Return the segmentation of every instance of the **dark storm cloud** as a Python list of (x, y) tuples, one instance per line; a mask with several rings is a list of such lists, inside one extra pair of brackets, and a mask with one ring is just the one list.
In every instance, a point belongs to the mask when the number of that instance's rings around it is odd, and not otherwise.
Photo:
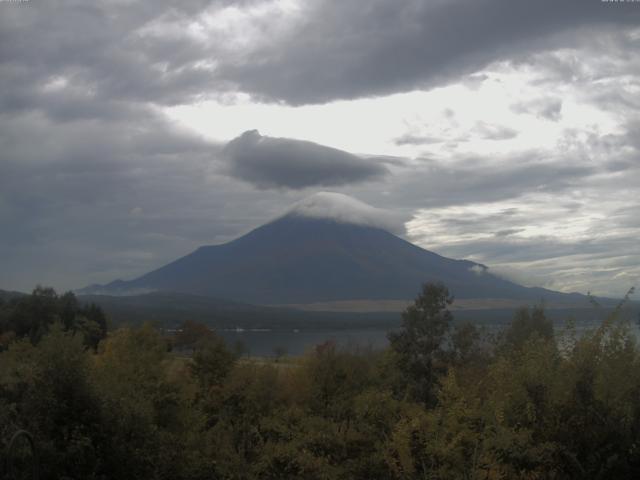
[(374, 159), (363, 158), (346, 152), (307, 141), (261, 136), (257, 130), (246, 132), (228, 143), (223, 152), (223, 156), (226, 160), (226, 171), (234, 177), (251, 183), (259, 188), (281, 188), (300, 189), (312, 186), (320, 186), (343, 185), (378, 178), (388, 173), (387, 169)]
[(222, 147), (181, 130), (161, 117), (152, 109), (131, 104), (116, 115), (99, 116), (89, 119), (68, 117), (63, 121), (47, 112), (35, 110), (0, 114), (0, 221), (3, 227), (0, 243), (2, 266), (0, 270), (0, 288), (28, 290), (40, 282), (62, 288), (75, 288), (97, 282), (107, 282), (119, 277), (130, 278), (182, 256), (201, 245), (227, 241), (257, 225), (284, 209), (293, 200), (285, 196), (253, 191), (238, 182), (211, 174), (211, 161)]
[[(198, 97), (212, 87), (211, 73), (193, 65), (203, 57), (188, 39), (172, 34), (146, 37), (139, 32), (158, 20), (184, 24), (210, 2), (191, 2), (187, 5), (170, 2), (125, 2), (33, 1), (25, 3), (0, 2), (0, 208), (2, 267), (0, 271), (0, 288), (30, 289), (38, 282), (66, 288), (138, 274), (180, 256), (199, 245), (227, 240), (258, 223), (255, 194), (228, 180), (209, 176), (211, 160), (220, 147), (171, 125), (153, 106)], [(272, 202), (282, 208), (289, 202), (276, 200)]]
[[(3, 87), (0, 102), (4, 109), (36, 107), (41, 98), (31, 95), (56, 76), (67, 78), (79, 94), (100, 101), (140, 101), (170, 105), (242, 90), (260, 97), (296, 104), (320, 103), (336, 99), (385, 94), (443, 84), (460, 75), (472, 73), (493, 61), (521, 58), (540, 49), (578, 45), (595, 32), (614, 31), (640, 23), (640, 9), (630, 2), (612, 5), (606, 2), (581, 0), (514, 2), (495, 0), (462, 1), (372, 0), (364, 3), (355, 0), (302, 2), (300, 14), (281, 35), (269, 36), (269, 23), (276, 23), (277, 18), (265, 18), (265, 35), (240, 48), (229, 49), (227, 32), (206, 32), (203, 39), (192, 33), (189, 26), (205, 10), (215, 11), (229, 5), (240, 9), (255, 2), (125, 2), (31, 1), (24, 5), (0, 4), (0, 60), (5, 84), (13, 85), (9, 91)], [(467, 77), (467, 82), (482, 81), (480, 77)]]
[(189, 202), (195, 210), (208, 198), (208, 191), (193, 181), (206, 173), (212, 151), (217, 146), (174, 128), (147, 109), (131, 109), (129, 119), (55, 122), (39, 111), (0, 116), (0, 219), (4, 227), (0, 242), (3, 264), (0, 274), (0, 284), (26, 289), (34, 286), (35, 282), (57, 283), (64, 276), (63, 286), (68, 288), (102, 273), (99, 264), (111, 262), (110, 272), (119, 268), (124, 272), (151, 261), (154, 252), (162, 257), (184, 239), (197, 237), (198, 223), (189, 226), (179, 221), (186, 216), (179, 206)]
[(154, 38), (143, 36), (142, 30), (155, 22), (164, 21), (183, 26), (211, 1), (187, 2), (188, 5), (165, 2), (109, 2), (89, 3), (70, 0), (66, 1), (30, 1), (28, 5), (0, 5), (0, 62), (3, 72), (3, 86), (11, 85), (10, 89), (3, 88), (0, 97), (0, 105), (5, 109), (40, 108), (43, 88), (49, 81), (59, 78), (67, 79), (77, 94), (99, 103), (122, 100), (144, 101), (169, 104), (198, 96), (211, 89), (213, 80), (210, 72), (199, 63), (207, 55), (191, 39), (174, 34), (160, 35)]
[(474, 72), (495, 60), (507, 60), (539, 49), (578, 45), (586, 35), (593, 35), (594, 29), (634, 27), (640, 20), (640, 10), (632, 3), (610, 5), (605, 2), (580, 0), (515, 2), (492, 0), (427, 2), (415, 0), (392, 1), (376, 0), (365, 2), (348, 0), (337, 2), (314, 2), (300, 25), (278, 43), (265, 45), (241, 62), (228, 62), (223, 66), (222, 75), (245, 91), (295, 104), (321, 103), (334, 99), (386, 94), (431, 86), (449, 81), (452, 77)]

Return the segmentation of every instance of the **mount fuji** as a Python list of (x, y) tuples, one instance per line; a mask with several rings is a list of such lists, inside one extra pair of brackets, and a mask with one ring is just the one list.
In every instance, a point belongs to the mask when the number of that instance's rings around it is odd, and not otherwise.
[(392, 233), (398, 226), (391, 215), (345, 195), (334, 193), (318, 193), (300, 202), (283, 215), (228, 243), (201, 247), (187, 255), (130, 281), (118, 280), (105, 285), (95, 285), (79, 290), (80, 294), (133, 295), (148, 292), (171, 292), (204, 296), (260, 305), (296, 305), (328, 302), (410, 300), (416, 296), (422, 283), (430, 281), (443, 282), (457, 299), (505, 301), (526, 303), (541, 301), (567, 304), (584, 303), (585, 297), (578, 294), (567, 294), (539, 288), (528, 288), (495, 275), (484, 265), (470, 261), (447, 258), (417, 246)]

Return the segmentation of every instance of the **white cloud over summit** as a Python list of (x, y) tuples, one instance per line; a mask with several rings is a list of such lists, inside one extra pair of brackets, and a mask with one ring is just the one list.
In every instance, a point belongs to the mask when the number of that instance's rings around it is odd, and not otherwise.
[(284, 215), (297, 215), (312, 218), (328, 219), (339, 222), (381, 228), (395, 233), (404, 234), (404, 223), (398, 215), (386, 210), (374, 207), (352, 197), (344, 194), (333, 192), (318, 192), (296, 203)]

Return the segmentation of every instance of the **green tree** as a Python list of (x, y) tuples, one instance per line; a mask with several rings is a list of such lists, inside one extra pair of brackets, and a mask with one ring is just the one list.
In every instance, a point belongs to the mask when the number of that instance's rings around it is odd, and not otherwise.
[(94, 356), (94, 382), (101, 399), (101, 406), (104, 417), (103, 429), (109, 441), (103, 452), (103, 471), (106, 478), (140, 478), (161, 479), (186, 478), (186, 472), (199, 472), (204, 476), (205, 472), (211, 473), (212, 469), (198, 466), (201, 459), (198, 437), (202, 435), (204, 424), (204, 415), (194, 407), (196, 386), (192, 384), (188, 369), (182, 359), (171, 356), (168, 351), (166, 339), (148, 323), (138, 328), (123, 328), (115, 332), (105, 341), (101, 343), (98, 354)]
[(84, 338), (85, 345), (96, 350), (100, 341), (106, 338), (108, 329), (106, 316), (103, 311), (98, 305), (91, 303), (77, 309), (71, 330), (81, 332)]
[(101, 308), (94, 304), (82, 305), (71, 291), (59, 296), (53, 288), (37, 286), (30, 295), (13, 298), (0, 308), (0, 344), (8, 343), (7, 338), (28, 338), (34, 345), (46, 334), (54, 323), (60, 322), (64, 331), (79, 332), (83, 335), (85, 345), (94, 349), (107, 333), (107, 319)]
[(33, 291), (31, 295), (14, 299), (10, 306), (10, 311), (7, 324), (9, 330), (14, 331), (17, 338), (26, 338), (30, 339), (32, 343), (37, 343), (53, 323), (60, 320), (59, 312), (58, 297), (56, 293), (52, 288), (48, 288), (37, 286)]
[(217, 464), (217, 470), (222, 478), (235, 479), (244, 479), (263, 478), (255, 473), (265, 442), (265, 422), (277, 408), (281, 408), (285, 400), (283, 391), (280, 387), (277, 370), (269, 365), (260, 365), (248, 363), (238, 363), (229, 373), (221, 384), (208, 390), (204, 399), (199, 403), (205, 412), (209, 429), (205, 437), (209, 454)]
[(80, 337), (70, 332), (64, 332), (61, 324), (55, 324), (35, 347), (25, 340), (14, 342), (8, 350), (0, 355), (0, 406), (9, 413), (8, 422), (14, 428), (23, 428), (31, 432), (37, 443), (38, 455), (42, 466), (41, 473), (43, 479), (78, 478), (93, 478), (99, 469), (101, 448), (104, 444), (101, 429), (100, 400), (93, 387), (90, 376), (90, 359)]
[(402, 314), (402, 329), (398, 332), (391, 332), (388, 336), (391, 348), (394, 353), (399, 370), (406, 376), (406, 386), (414, 398), (428, 406), (433, 406), (437, 398), (437, 387), (438, 379), (446, 370), (446, 353), (444, 347), (453, 317), (448, 307), (453, 301), (447, 288), (442, 283), (426, 283), (413, 305), (409, 306)]
[(191, 367), (192, 372), (204, 392), (213, 387), (219, 386), (232, 369), (237, 359), (237, 355), (228, 348), (223, 338), (211, 331), (210, 330), (208, 335), (199, 339), (194, 345)]

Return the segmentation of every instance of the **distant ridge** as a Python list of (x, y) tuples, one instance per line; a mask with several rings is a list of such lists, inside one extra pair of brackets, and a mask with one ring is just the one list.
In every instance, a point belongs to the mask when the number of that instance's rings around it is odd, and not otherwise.
[(22, 292), (2, 290), (0, 288), (0, 299), (7, 301), (16, 298), (27, 296), (28, 294)]
[(586, 303), (586, 297), (579, 294), (567, 294), (540, 288), (527, 288), (494, 275), (486, 266), (471, 261), (450, 259), (416, 246), (389, 232), (382, 226), (394, 224), (387, 213), (341, 194), (321, 193), (300, 202), (284, 215), (227, 244), (203, 247), (173, 262), (130, 281), (118, 280), (106, 285), (96, 285), (80, 290), (81, 294), (136, 295), (155, 291), (176, 292), (221, 298), (244, 303), (270, 305), (305, 304), (359, 300), (407, 300), (415, 297), (422, 283), (429, 281), (440, 281), (447, 285), (456, 298), (514, 300), (528, 303), (541, 301), (565, 304)]

